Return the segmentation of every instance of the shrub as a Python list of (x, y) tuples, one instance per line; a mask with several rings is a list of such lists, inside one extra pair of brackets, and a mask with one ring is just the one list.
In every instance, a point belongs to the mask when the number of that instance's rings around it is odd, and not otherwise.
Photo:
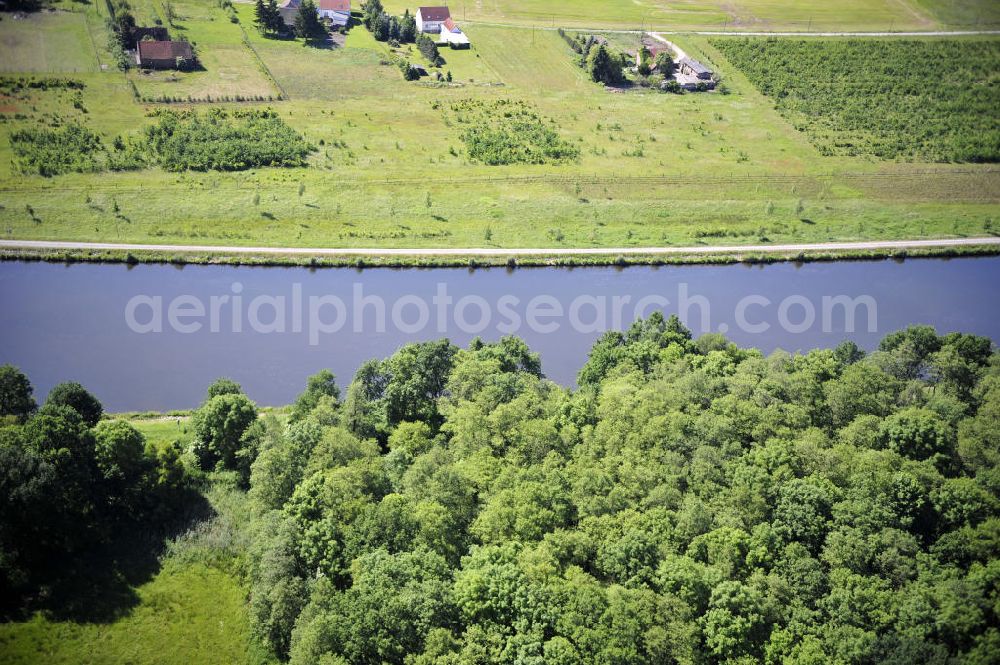
[(164, 168), (170, 171), (197, 170), (215, 170), (228, 171), (270, 166), (303, 166), (306, 158), (315, 148), (289, 126), (272, 109), (227, 112), (220, 109), (214, 109), (206, 113), (162, 111), (158, 113), (159, 122), (145, 131), (150, 150)]

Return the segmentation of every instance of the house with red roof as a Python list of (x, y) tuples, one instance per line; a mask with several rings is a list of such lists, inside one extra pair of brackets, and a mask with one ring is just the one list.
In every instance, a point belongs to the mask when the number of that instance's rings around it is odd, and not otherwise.
[(138, 67), (146, 69), (181, 69), (194, 65), (195, 59), (191, 46), (188, 42), (180, 41), (165, 41), (143, 40), (137, 43), (136, 60)]
[(440, 35), (441, 35), (441, 42), (446, 43), (452, 48), (470, 48), (470, 43), (468, 38), (453, 20), (450, 17), (442, 23)]
[(425, 34), (437, 35), (436, 43), (449, 45), (453, 48), (468, 48), (470, 44), (469, 39), (451, 17), (450, 11), (447, 6), (434, 6), (430, 7), (419, 7), (416, 13), (415, 18), (418, 32)]
[(317, 9), (320, 17), (330, 20), (333, 26), (340, 27), (347, 27), (349, 23), (351, 10), (350, 0), (320, 0), (317, 4)]
[(430, 34), (440, 34), (442, 25), (445, 21), (451, 18), (450, 11), (447, 6), (430, 6), (426, 7), (419, 7), (416, 12), (415, 19), (418, 32)]

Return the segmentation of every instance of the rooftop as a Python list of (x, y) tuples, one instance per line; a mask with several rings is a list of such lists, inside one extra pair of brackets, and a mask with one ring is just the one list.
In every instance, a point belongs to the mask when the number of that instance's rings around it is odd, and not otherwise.
[(193, 53), (190, 44), (186, 42), (176, 41), (140, 41), (138, 44), (138, 52), (141, 60), (165, 60), (169, 59), (174, 60), (178, 58), (189, 59), (193, 58)]
[(680, 62), (681, 65), (687, 65), (694, 73), (712, 74), (711, 70), (700, 62), (689, 57), (685, 57)]
[(442, 22), (450, 18), (450, 9), (446, 6), (432, 6), (428, 7), (421, 7), (417, 10), (424, 21)]
[(350, 0), (319, 0), (318, 6), (320, 10), (350, 13)]

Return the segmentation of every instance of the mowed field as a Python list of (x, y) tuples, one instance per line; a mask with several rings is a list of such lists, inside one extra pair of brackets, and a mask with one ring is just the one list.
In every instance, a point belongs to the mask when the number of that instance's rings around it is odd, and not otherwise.
[[(85, 112), (71, 106), (69, 95), (31, 90), (26, 99), (8, 100), (0, 131), (0, 236), (14, 238), (157, 243), (334, 247), (596, 247), (825, 241), (981, 235), (993, 230), (1000, 197), (1000, 177), (992, 166), (879, 160), (868, 156), (823, 156), (706, 38), (677, 37), (678, 45), (718, 69), (730, 94), (668, 95), (645, 91), (611, 92), (589, 81), (563, 40), (553, 31), (471, 24), (465, 27), (474, 45), (470, 51), (442, 51), (454, 84), (405, 83), (390, 61), (390, 49), (356, 26), (342, 48), (318, 48), (262, 37), (252, 28), (252, 5), (238, 3), (239, 25), (210, 0), (179, 0), (175, 23), (194, 36), (205, 71), (151, 76), (113, 71), (73, 74), (87, 86), (82, 92)], [(117, 136), (138, 137), (155, 108), (206, 110), (219, 104), (154, 104), (135, 101), (132, 83), (144, 97), (186, 97), (284, 94), (288, 101), (250, 105), (271, 108), (316, 147), (307, 168), (261, 169), (230, 173), (167, 173), (158, 168), (137, 172), (62, 175), (51, 178), (20, 175), (14, 169), (7, 134), (15, 128), (46, 122), (49, 113), (90, 126), (109, 143)], [(500, 100), (522, 100), (579, 152), (579, 159), (562, 164), (487, 166), (468, 160), (454, 106), (471, 100), (488, 105)], [(414, 48), (404, 46), (394, 54), (422, 63)], [(164, 12), (156, 0), (143, 0), (150, 17)], [(220, 104), (223, 108), (248, 108), (247, 104)], [(631, 37), (615, 36), (624, 47)]]
[(87, 14), (83, 12), (52, 11), (19, 15), (4, 14), (0, 26), (0, 72), (74, 73), (100, 71), (96, 52), (88, 31)]
[[(892, 28), (925, 28), (933, 23), (928, 11), (915, 2), (944, 3), (950, 0), (839, 0), (828, 2), (821, 0), (467, 0), (451, 5), (453, 16), (466, 21), (493, 22), (544, 27), (622, 27), (665, 30), (737, 28), (760, 29), (886, 30)], [(390, 9), (401, 12), (407, 6), (405, 0), (387, 0), (384, 4)], [(959, 4), (978, 3), (985, 4), (984, 0), (953, 0)]]

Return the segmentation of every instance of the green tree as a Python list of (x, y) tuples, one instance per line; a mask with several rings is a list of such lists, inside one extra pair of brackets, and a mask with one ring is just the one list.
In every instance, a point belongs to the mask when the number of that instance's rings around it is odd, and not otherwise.
[(294, 26), (295, 33), (298, 37), (303, 38), (308, 42), (314, 40), (319, 40), (325, 38), (326, 34), (326, 29), (320, 20), (316, 6), (313, 0), (302, 0), (295, 17)]
[(623, 82), (622, 67), (603, 44), (599, 44), (596, 48), (592, 48), (587, 58), (587, 70), (593, 81), (609, 85), (617, 85)]
[(230, 393), (216, 396), (208, 400), (195, 412), (192, 421), (196, 437), (193, 449), (203, 469), (211, 469), (217, 466), (228, 469), (235, 469), (237, 464), (237, 456), (244, 444), (243, 436), (257, 418), (257, 408), (245, 395)]
[(228, 394), (243, 394), (242, 387), (236, 382), (226, 377), (222, 377), (214, 381), (207, 389), (207, 399), (211, 399), (216, 396)]
[(66, 406), (77, 412), (88, 426), (93, 427), (98, 423), (103, 415), (103, 407), (100, 402), (81, 385), (75, 382), (65, 382), (57, 385), (51, 390), (46, 400), (46, 405)]
[(0, 416), (11, 416), (22, 422), (36, 410), (37, 406), (32, 396), (33, 389), (27, 377), (14, 366), (7, 364), (0, 367)]
[(306, 390), (300, 394), (294, 405), (291, 417), (292, 422), (301, 420), (309, 415), (317, 406), (324, 397), (328, 398), (334, 406), (339, 402), (340, 390), (336, 383), (336, 376), (329, 370), (325, 369), (308, 378)]

